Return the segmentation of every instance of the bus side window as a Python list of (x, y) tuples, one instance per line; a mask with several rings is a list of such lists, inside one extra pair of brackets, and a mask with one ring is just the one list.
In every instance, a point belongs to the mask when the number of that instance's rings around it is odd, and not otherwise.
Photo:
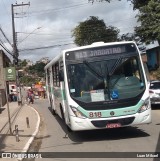
[(62, 69), (59, 71), (59, 79), (60, 83), (62, 81), (64, 81), (64, 73)]
[(60, 60), (59, 63), (59, 74), (58, 72), (59, 76), (59, 81), (61, 81), (59, 82), (64, 81), (64, 65), (62, 60)]

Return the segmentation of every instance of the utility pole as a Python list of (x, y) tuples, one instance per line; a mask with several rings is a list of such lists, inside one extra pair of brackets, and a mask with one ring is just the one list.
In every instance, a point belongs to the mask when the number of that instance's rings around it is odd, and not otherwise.
[(17, 35), (15, 31), (15, 26), (14, 17), (15, 19), (14, 14), (14, 7), (16, 7), (30, 5), (30, 2), (25, 4), (24, 3), (20, 4), (14, 4), (16, 5), (11, 4), (12, 18), (12, 24), (13, 40), (13, 63), (16, 69), (16, 78), (17, 92), (18, 92), (17, 95), (18, 100), (18, 104), (22, 104), (22, 100), (21, 91), (19, 80), (18, 72), (17, 68), (18, 64), (18, 59), (19, 55), (17, 47)]
[(16, 37), (17, 36), (15, 30), (14, 14), (14, 7), (16, 7), (30, 5), (30, 2), (25, 4), (24, 3), (20, 4), (14, 4), (16, 5), (11, 4), (12, 16), (12, 26), (13, 40), (13, 50), (14, 60), (13, 58), (14, 62), (14, 65), (18, 65), (18, 57), (19, 55), (16, 42), (17, 42)]

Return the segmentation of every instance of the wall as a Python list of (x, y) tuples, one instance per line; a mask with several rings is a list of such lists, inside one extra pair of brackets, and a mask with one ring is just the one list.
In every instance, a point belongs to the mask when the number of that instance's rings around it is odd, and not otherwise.
[(155, 48), (153, 49), (147, 50), (147, 58), (148, 62), (147, 60), (148, 67), (150, 70), (154, 70), (158, 69), (158, 68), (160, 65), (160, 53), (159, 48)]
[(1, 49), (0, 52), (0, 107), (2, 105), (3, 107), (6, 103), (6, 95), (5, 90), (6, 92), (5, 87), (5, 73), (4, 68), (9, 66), (10, 60)]
[(0, 51), (0, 89), (4, 89), (5, 87), (5, 83), (4, 85), (5, 80), (4, 75), (4, 71), (3, 58), (3, 53), (4, 52)]

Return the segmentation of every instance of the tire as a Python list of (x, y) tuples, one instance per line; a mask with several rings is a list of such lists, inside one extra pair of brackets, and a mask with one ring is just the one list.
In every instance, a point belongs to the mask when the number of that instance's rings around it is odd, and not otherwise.
[(61, 116), (63, 121), (65, 122), (65, 119), (63, 111), (61, 104), (60, 106)]
[(61, 116), (63, 121), (65, 124), (67, 128), (68, 133), (69, 132), (73, 132), (70, 127), (66, 124), (64, 115), (63, 110), (61, 104), (60, 106)]

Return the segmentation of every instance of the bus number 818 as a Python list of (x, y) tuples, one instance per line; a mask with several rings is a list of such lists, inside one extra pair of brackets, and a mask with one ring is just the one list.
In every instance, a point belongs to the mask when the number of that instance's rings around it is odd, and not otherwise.
[(89, 116), (90, 118), (97, 117), (102, 117), (102, 113), (100, 112), (89, 112)]

